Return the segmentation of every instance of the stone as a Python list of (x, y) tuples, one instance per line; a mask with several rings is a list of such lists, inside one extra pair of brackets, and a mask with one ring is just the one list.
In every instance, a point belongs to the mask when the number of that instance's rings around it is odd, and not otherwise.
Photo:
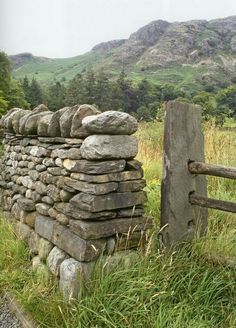
[(26, 187), (30, 188), (30, 186), (31, 186), (33, 181), (31, 179), (29, 176), (24, 176), (21, 178), (21, 182), (24, 187)]
[(18, 108), (13, 108), (11, 112), (4, 116), (3, 120), (3, 124), (6, 131), (10, 132), (14, 132), (12, 123), (14, 116), (22, 111), (22, 109)]
[(59, 213), (57, 210), (51, 207), (48, 211), (48, 214), (51, 218), (56, 219), (56, 218)]
[(34, 256), (32, 259), (32, 267), (33, 271), (37, 271), (39, 267), (43, 265), (39, 256)]
[(51, 158), (44, 158), (42, 162), (42, 164), (48, 167), (52, 167), (55, 166), (54, 160)]
[(96, 212), (117, 209), (131, 207), (136, 205), (140, 205), (145, 203), (147, 199), (145, 192), (139, 191), (140, 192), (118, 193), (112, 193), (105, 195), (93, 195), (84, 193), (80, 193), (76, 195), (70, 200), (70, 204), (79, 208), (86, 211), (92, 212)]
[(53, 175), (55, 176), (59, 176), (63, 175), (65, 176), (69, 174), (66, 170), (59, 167), (48, 167), (47, 170), (48, 173)]
[(45, 204), (53, 205), (54, 203), (54, 202), (52, 198), (48, 196), (44, 196), (43, 198), (42, 196), (42, 202), (47, 203)]
[(60, 198), (62, 202), (69, 202), (69, 201), (74, 195), (74, 194), (69, 192), (65, 190), (60, 190)]
[(53, 159), (56, 158), (64, 159), (68, 157), (68, 150), (66, 149), (56, 149), (52, 151), (51, 156)]
[(120, 172), (105, 174), (97, 175), (93, 175), (82, 173), (71, 173), (71, 178), (78, 180), (83, 181), (94, 183), (101, 183), (112, 182), (112, 181), (116, 182), (132, 180), (137, 180), (142, 178), (143, 176), (143, 172), (141, 171), (122, 171), (124, 172)]
[(126, 192), (139, 191), (143, 189), (146, 185), (146, 181), (144, 180), (134, 180), (132, 181), (126, 181), (120, 182), (118, 187), (117, 192), (121, 192), (122, 193)]
[(72, 122), (72, 120), (75, 114), (79, 107), (79, 105), (76, 105), (72, 107), (68, 107), (66, 111), (64, 111), (64, 112), (60, 118), (59, 122), (60, 126), (61, 136), (64, 137), (70, 137), (71, 128)]
[(74, 193), (75, 191), (76, 190), (66, 185), (66, 182), (69, 178), (70, 180), (70, 178), (66, 176), (61, 176), (63, 177), (58, 177), (57, 183), (56, 184), (58, 188), (62, 189), (71, 193)]
[(65, 107), (61, 109), (53, 113), (53, 114), (49, 123), (48, 128), (48, 135), (51, 137), (61, 136), (60, 125), (60, 118), (67, 109), (71, 107)]
[(49, 151), (45, 148), (37, 146), (33, 146), (30, 151), (30, 153), (32, 156), (39, 157), (47, 157), (50, 153), (50, 151)]
[(131, 160), (130, 160), (126, 162), (126, 169), (129, 170), (142, 170), (142, 163), (139, 161), (135, 159)]
[[(44, 111), (46, 112), (36, 113), (38, 114), (33, 114), (33, 112), (28, 116), (25, 122), (24, 128), (23, 130), (23, 134), (26, 135), (37, 135), (37, 131), (39, 123), (39, 120), (46, 115), (52, 113), (48, 111)], [(24, 117), (26, 117), (25, 115)]]
[(48, 210), (49, 210), (51, 206), (47, 204), (43, 203), (39, 203), (37, 204), (36, 205), (36, 211), (40, 214), (47, 216), (48, 214)]
[(47, 172), (43, 172), (39, 174), (41, 175), (40, 176), (39, 178), (42, 183), (47, 184), (55, 184), (57, 181), (57, 177)]
[(28, 243), (28, 238), (29, 240), (30, 235), (33, 230), (25, 224), (21, 222), (17, 222), (16, 225), (16, 233), (19, 239), (22, 239), (24, 242)]
[(80, 148), (71, 148), (68, 150), (67, 157), (67, 158), (77, 160), (82, 158), (81, 155)]
[(35, 188), (35, 190), (38, 194), (43, 195), (47, 195), (47, 186), (43, 183), (40, 181), (36, 181), (34, 186)]
[(34, 254), (38, 254), (39, 239), (39, 235), (33, 231), (32, 231), (28, 239), (28, 245), (30, 249), (30, 251)]
[(29, 177), (32, 179), (30, 180), (37, 181), (39, 178), (39, 172), (35, 170), (30, 170), (29, 173)]
[(55, 161), (55, 165), (61, 168), (63, 168), (63, 160), (60, 158), (56, 158)]
[(41, 164), (37, 164), (35, 168), (38, 172), (42, 172), (46, 170), (48, 168), (46, 166)]
[(17, 202), (21, 209), (25, 210), (23, 211), (31, 212), (35, 210), (35, 203), (30, 199), (23, 197), (22, 197), (18, 199)]
[(35, 230), (41, 237), (45, 238), (50, 241), (64, 251), (77, 260), (83, 262), (88, 262), (92, 261), (96, 259), (100, 256), (103, 251), (105, 247), (105, 239), (95, 240), (91, 241), (82, 239), (78, 236), (72, 232), (66, 227), (61, 225), (56, 221), (44, 216), (39, 215), (36, 219), (35, 226)]
[(79, 137), (81, 136), (80, 129), (82, 126), (82, 120), (87, 116), (92, 115), (96, 115), (100, 113), (94, 106), (85, 104), (79, 107), (74, 115), (72, 120), (71, 131), (70, 133), (71, 137)]
[(79, 208), (76, 206), (66, 203), (60, 202), (62, 203), (55, 203), (54, 206), (56, 210), (65, 214), (66, 215), (71, 217), (75, 219), (84, 220), (105, 220), (109, 219), (114, 218), (116, 217), (116, 213), (111, 211), (105, 211), (92, 213), (87, 211), (84, 211)]
[(38, 249), (38, 253), (39, 257), (42, 261), (46, 260), (46, 259), (53, 248), (53, 244), (49, 241), (43, 238), (40, 238), (39, 240)]
[(131, 249), (140, 249), (144, 248), (148, 241), (149, 237), (148, 232), (146, 231), (129, 231), (128, 233), (122, 234), (115, 237), (115, 251), (121, 251)]
[(138, 127), (138, 123), (136, 119), (127, 113), (115, 111), (106, 111), (98, 115), (85, 117), (82, 121), (82, 124), (90, 134), (121, 135), (130, 135), (137, 131)]
[(47, 187), (47, 195), (55, 202), (60, 202), (61, 200), (60, 193), (60, 189), (59, 189), (55, 186), (53, 184), (49, 184)]
[(82, 160), (77, 160), (64, 159), (63, 164), (64, 168), (71, 172), (76, 172), (90, 174), (99, 174), (123, 171), (126, 163), (125, 160), (113, 160), (96, 162), (92, 161)]
[(37, 215), (37, 212), (35, 211), (28, 213), (25, 215), (24, 216), (23, 222), (32, 228), (34, 228), (35, 224), (35, 220)]
[(47, 259), (47, 263), (48, 267), (52, 274), (53, 274), (58, 277), (59, 275), (61, 262), (62, 263), (67, 257), (68, 259), (68, 255), (62, 250), (55, 246), (51, 251), (48, 256)]
[(126, 208), (117, 210), (117, 217), (135, 217), (144, 215), (145, 212), (143, 206), (135, 206), (131, 208)]
[(21, 208), (17, 202), (14, 204), (13, 205), (11, 209), (11, 213), (14, 217), (15, 219), (19, 220), (20, 218), (20, 216)]
[(138, 145), (137, 140), (134, 136), (118, 135), (91, 135), (85, 139), (80, 149), (82, 158), (89, 160), (117, 159), (132, 159), (137, 155), (138, 151)]
[(35, 225), (35, 232), (39, 234), (42, 237), (48, 240), (48, 241), (52, 241), (53, 237), (53, 232), (55, 220), (52, 219), (48, 217), (39, 214), (36, 216)]
[(56, 216), (56, 219), (59, 223), (63, 225), (67, 225), (69, 224), (69, 220), (70, 218), (64, 214), (60, 213)]
[(48, 127), (50, 123), (51, 119), (53, 115), (53, 113), (49, 113), (39, 118), (37, 130), (37, 135), (42, 136), (48, 136)]
[(19, 125), (20, 119), (26, 115), (32, 113), (28, 110), (19, 110), (21, 111), (16, 111), (12, 117), (12, 123), (11, 121), (13, 132), (14, 130), (14, 133), (18, 134), (19, 132)]
[(59, 287), (65, 301), (70, 301), (76, 299), (84, 293), (86, 283), (88, 282), (90, 278), (94, 268), (94, 262), (87, 263), (76, 261), (73, 257), (65, 260), (61, 263), (60, 270), (60, 276)]
[(104, 183), (100, 184), (92, 183), (88, 183), (83, 181), (79, 181), (72, 179), (68, 178), (65, 183), (66, 183), (66, 185), (76, 190), (87, 193), (92, 194), (98, 195), (107, 194), (111, 192), (116, 191), (118, 188), (118, 183), (112, 182)]
[(41, 201), (41, 195), (37, 193), (37, 192), (30, 189), (29, 188), (26, 192), (25, 197), (30, 199), (34, 201), (36, 203)]
[(128, 233), (130, 231), (134, 232), (135, 231), (139, 231), (146, 230), (152, 227), (151, 221), (149, 221), (143, 217), (139, 217), (135, 218), (123, 218), (107, 220), (98, 222), (94, 221), (70, 220), (69, 225), (71, 230), (75, 233), (80, 237), (84, 239), (98, 239), (112, 236), (113, 235), (124, 233)]

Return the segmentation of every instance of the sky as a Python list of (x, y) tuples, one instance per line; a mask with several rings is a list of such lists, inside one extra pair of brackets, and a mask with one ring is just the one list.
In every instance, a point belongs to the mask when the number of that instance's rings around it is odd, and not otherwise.
[(10, 55), (25, 52), (29, 52), (35, 55), (55, 58), (72, 57), (87, 52), (95, 45), (99, 43), (115, 39), (128, 38), (131, 33), (154, 20), (163, 19), (170, 22), (179, 21), (184, 21), (194, 19), (208, 19), (222, 18), (228, 16), (236, 15), (236, 0), (0, 0), (0, 49)]

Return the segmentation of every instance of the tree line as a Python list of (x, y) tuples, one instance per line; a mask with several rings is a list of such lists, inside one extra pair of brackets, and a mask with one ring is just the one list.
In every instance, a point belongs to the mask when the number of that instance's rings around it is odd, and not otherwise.
[(4, 53), (0, 53), (0, 71), (1, 75), (0, 88), (0, 114), (13, 107), (20, 107), (28, 109), (32, 109), (40, 103), (46, 103), (50, 110), (55, 111), (63, 107), (86, 103), (93, 104), (102, 111), (111, 110), (124, 111), (133, 115), (139, 120), (150, 121), (156, 119), (162, 120), (163, 116), (163, 105), (166, 101), (176, 99), (201, 105), (203, 108), (203, 114), (206, 120), (215, 116), (219, 123), (222, 123), (226, 117), (236, 117), (236, 84), (214, 92), (203, 91), (193, 94), (184, 92), (181, 88), (168, 83), (161, 84), (156, 84), (144, 78), (138, 82), (130, 80), (123, 69), (116, 78), (112, 78), (103, 70), (96, 72), (91, 68), (86, 71), (82, 74), (78, 74), (67, 83), (58, 81), (47, 87), (42, 87), (36, 79), (29, 80), (27, 76), (21, 81), (14, 80), (11, 76), (11, 65), (9, 60)]

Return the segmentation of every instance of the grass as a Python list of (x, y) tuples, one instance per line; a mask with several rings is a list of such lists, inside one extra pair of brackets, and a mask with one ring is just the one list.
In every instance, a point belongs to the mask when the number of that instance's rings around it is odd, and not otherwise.
[[(94, 276), (88, 287), (90, 291), (86, 297), (70, 305), (65, 304), (61, 298), (54, 280), (51, 276), (37, 274), (32, 272), (29, 261), (30, 255), (24, 244), (16, 239), (11, 227), (1, 220), (0, 225), (0, 290), (11, 289), (18, 299), (40, 324), (43, 327), (57, 328), (61, 327), (70, 328), (121, 328), (125, 327), (134, 328), (190, 328), (223, 328), (236, 326), (236, 242), (235, 215), (212, 210), (209, 214), (209, 229), (207, 235), (194, 241), (191, 245), (186, 245), (172, 253), (163, 255), (158, 250), (154, 241), (149, 252), (145, 255), (140, 255), (139, 261), (128, 268), (121, 264), (112, 273), (104, 275), (101, 268)], [(148, 184), (147, 190), (149, 199), (147, 206), (147, 211), (154, 220), (158, 232), (159, 220), (160, 186), (162, 162), (162, 138), (163, 128), (161, 123), (154, 122), (141, 125), (138, 135), (140, 142), (139, 158), (144, 164), (145, 174)], [(235, 150), (236, 144), (235, 129), (220, 129), (209, 124), (204, 127), (206, 138), (206, 161), (213, 163), (223, 163), (227, 165), (236, 166)], [(208, 182), (208, 188), (211, 196), (232, 200), (235, 199), (236, 181), (222, 179), (210, 178)], [(230, 265), (224, 262), (225, 259), (230, 259)]]

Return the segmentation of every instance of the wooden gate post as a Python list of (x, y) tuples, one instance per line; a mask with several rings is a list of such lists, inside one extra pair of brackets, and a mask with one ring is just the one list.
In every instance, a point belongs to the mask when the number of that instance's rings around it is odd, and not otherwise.
[(207, 196), (207, 185), (205, 176), (196, 175), (189, 173), (188, 165), (191, 161), (204, 162), (204, 138), (201, 129), (201, 107), (185, 103), (174, 101), (169, 101), (166, 106), (166, 112), (164, 134), (164, 147), (163, 174), (161, 192), (161, 229), (160, 236), (163, 244), (168, 247), (182, 240), (192, 240), (197, 233), (201, 234), (206, 230), (207, 224), (207, 209), (191, 204), (189, 198), (192, 192), (196, 192), (204, 197)]

